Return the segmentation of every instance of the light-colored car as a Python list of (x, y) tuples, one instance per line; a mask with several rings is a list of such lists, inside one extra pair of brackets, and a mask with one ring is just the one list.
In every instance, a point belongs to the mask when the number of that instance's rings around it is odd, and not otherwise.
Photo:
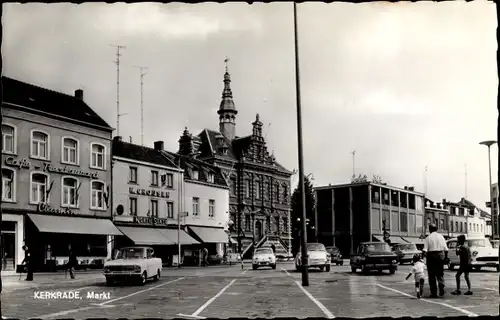
[(276, 269), (276, 258), (274, 253), (272, 249), (270, 248), (264, 247), (266, 248), (259, 248), (255, 250), (253, 255), (252, 262), (252, 266), (253, 270), (257, 270), (260, 267), (271, 267), (272, 269)]
[(500, 240), (490, 240), (490, 242), (493, 248), (498, 249), (499, 249), (500, 245)]
[(406, 243), (408, 244), (397, 244), (393, 246), (392, 247), (392, 251), (398, 255), (398, 261), (401, 265), (405, 263), (412, 263), (413, 261), (413, 257), (416, 255), (421, 255), (422, 253), (417, 247), (415, 244), (411, 243)]
[[(326, 272), (329, 272), (331, 267), (331, 256), (327, 251), (324, 245), (320, 243), (307, 243), (308, 264), (308, 268), (319, 268), (321, 271), (326, 270)], [(302, 271), (302, 258), (301, 251), (295, 256), (295, 266), (297, 271)]]
[[(469, 246), (472, 256), (471, 263), (474, 269), (479, 270), (483, 267), (489, 267), (496, 268), (497, 271), (500, 271), (498, 256), (498, 249), (493, 248), (490, 242), (487, 238), (473, 238), (465, 240)], [(453, 270), (455, 266), (459, 266), (460, 262), (460, 257), (456, 254), (457, 246), (457, 239), (452, 239), (447, 241), (449, 252), (448, 257), (450, 260), (448, 267), (451, 270)]]
[(124, 247), (119, 250), (113, 260), (106, 261), (104, 265), (104, 271), (103, 273), (106, 278), (106, 284), (111, 285), (119, 281), (136, 280), (142, 285), (146, 283), (149, 279), (159, 280), (161, 276), (162, 264), (162, 259), (155, 257), (154, 250), (149, 247)]

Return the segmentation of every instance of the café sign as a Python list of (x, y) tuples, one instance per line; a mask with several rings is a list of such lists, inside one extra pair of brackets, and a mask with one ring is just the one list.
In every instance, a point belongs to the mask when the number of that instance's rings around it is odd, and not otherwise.
[(162, 191), (151, 189), (145, 189), (139, 188), (129, 187), (129, 193), (131, 194), (138, 195), (142, 195), (158, 197), (163, 198), (169, 198), (169, 192)]
[(167, 225), (168, 223), (168, 219), (155, 217), (134, 216), (134, 223), (145, 225)]
[(7, 166), (14, 167), (20, 169), (40, 169), (46, 172), (55, 173), (66, 174), (70, 175), (86, 177), (88, 178), (97, 179), (99, 176), (97, 172), (89, 172), (83, 171), (77, 168), (69, 168), (65, 166), (63, 167), (54, 167), (51, 163), (45, 162), (42, 166), (34, 165), (27, 159), (17, 159), (13, 157), (7, 157), (5, 160), (5, 165)]
[(75, 215), (75, 212), (67, 208), (55, 208), (45, 203), (39, 203), (37, 206), (37, 211), (41, 213), (51, 213), (63, 215)]

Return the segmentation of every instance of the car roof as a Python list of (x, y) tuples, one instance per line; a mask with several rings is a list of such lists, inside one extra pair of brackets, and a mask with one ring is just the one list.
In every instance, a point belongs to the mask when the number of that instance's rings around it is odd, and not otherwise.
[(384, 242), (382, 242), (362, 242), (359, 244), (380, 244)]

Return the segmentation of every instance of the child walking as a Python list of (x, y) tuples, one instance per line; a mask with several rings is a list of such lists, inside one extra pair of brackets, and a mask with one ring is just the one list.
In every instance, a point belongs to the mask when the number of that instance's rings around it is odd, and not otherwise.
[(414, 275), (415, 283), (415, 287), (417, 298), (421, 299), (420, 298), (423, 294), (423, 288), (425, 280), (425, 274), (426, 266), (421, 259), (420, 255), (416, 253), (413, 257), (413, 262), (414, 264), (406, 278), (407, 281), (410, 278), (412, 274)]
[(468, 295), (472, 295), (470, 279), (469, 278), (469, 272), (471, 268), (470, 262), (471, 260), (471, 255), (470, 248), (465, 240), (465, 235), (461, 235), (457, 237), (458, 243), (457, 251), (456, 252), (460, 259), (460, 265), (455, 277), (456, 277), (456, 281), (457, 289), (451, 293), (454, 295), (461, 295), (460, 286), (460, 278), (463, 273), (468, 288), (468, 291), (463, 294)]

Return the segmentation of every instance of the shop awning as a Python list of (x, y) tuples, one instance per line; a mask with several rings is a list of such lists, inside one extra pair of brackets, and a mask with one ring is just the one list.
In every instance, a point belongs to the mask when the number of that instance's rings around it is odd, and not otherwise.
[(52, 216), (36, 214), (27, 214), (40, 232), (53, 233), (81, 234), (96, 235), (123, 235), (114, 225), (111, 220), (79, 217), (63, 216)]
[[(156, 229), (161, 232), (163, 236), (172, 241), (176, 244), (178, 244), (178, 230), (176, 229)], [(199, 244), (199, 242), (187, 234), (185, 231), (181, 230), (180, 233), (180, 244), (183, 245)]]
[(132, 227), (125, 227), (119, 226), (118, 228), (129, 238), (137, 245), (173, 245), (177, 243), (164, 236), (164, 234), (157, 228)]
[(420, 237), (403, 237), (407, 242), (417, 244), (422, 244), (422, 245), (424, 244), (424, 240), (419, 238)]
[(189, 229), (194, 233), (205, 243), (228, 243), (229, 241), (229, 237), (227, 233), (222, 229), (220, 228), (204, 227), (200, 227), (188, 226)]

